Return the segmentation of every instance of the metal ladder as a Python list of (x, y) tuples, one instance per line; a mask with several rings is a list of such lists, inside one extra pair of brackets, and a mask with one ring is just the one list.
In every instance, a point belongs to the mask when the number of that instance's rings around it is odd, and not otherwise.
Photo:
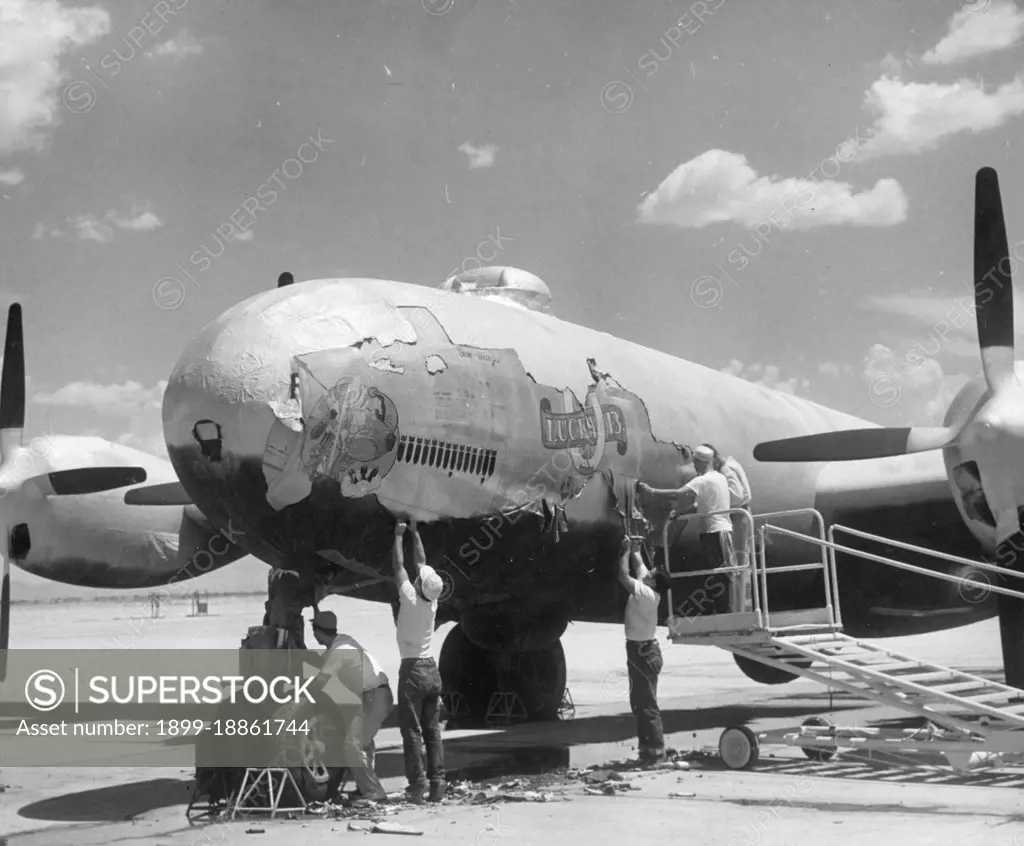
[[(749, 532), (753, 608), (748, 611), (708, 615), (676, 615), (687, 603), (674, 606), (670, 590), (669, 640), (673, 643), (711, 645), (834, 688), (922, 717), (950, 732), (941, 740), (941, 748), (953, 762), (976, 748), (1024, 757), (1024, 690), (922, 660), (843, 634), (835, 565), (836, 551), (962, 585), (962, 578), (900, 562), (836, 543), (835, 536), (839, 532), (927, 555), (979, 571), (1024, 578), (1024, 574), (838, 525), (830, 526), (826, 536), (822, 515), (812, 508), (753, 516), (739, 508), (726, 512), (760, 524), (757, 534)], [(768, 575), (812, 569), (824, 570), (824, 602), (819, 608), (770, 614), (768, 602)], [(820, 562), (767, 568), (766, 545), (772, 533), (817, 545), (822, 553)], [(818, 537), (783, 528), (766, 521), (810, 514), (819, 528)], [(747, 568), (737, 566), (708, 570), (669, 573), (673, 579), (742, 571)], [(834, 742), (837, 730), (817, 727), (799, 735), (804, 744), (809, 736), (830, 736)], [(1024, 592), (988, 584), (989, 591), (1024, 599)], [(912, 738), (881, 737), (880, 743), (905, 742), (918, 745), (921, 737), (911, 731)], [(675, 516), (671, 514), (663, 532), (663, 546), (668, 567), (668, 529)], [(864, 730), (856, 736), (865, 740)]]

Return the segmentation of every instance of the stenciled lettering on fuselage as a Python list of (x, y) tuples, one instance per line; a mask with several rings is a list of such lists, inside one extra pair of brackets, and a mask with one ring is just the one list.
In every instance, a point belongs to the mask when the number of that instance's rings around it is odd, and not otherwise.
[(617, 443), (619, 455), (625, 455), (628, 447), (626, 420), (621, 408), (613, 404), (600, 405), (595, 391), (592, 387), (587, 396), (584, 408), (570, 390), (563, 391), (563, 412), (554, 411), (548, 398), (542, 398), (540, 402), (540, 418), (542, 443), (548, 450), (564, 450), (568, 452), (577, 470), (586, 475), (594, 473), (600, 464), (606, 443), (610, 441)]
[(377, 388), (368, 386), (358, 376), (342, 378), (320, 397), (305, 420), (308, 435), (303, 463), (311, 481), (322, 475), (337, 480), (346, 496), (362, 496), (375, 491), (396, 462), (399, 439), (397, 410), (394, 402)]

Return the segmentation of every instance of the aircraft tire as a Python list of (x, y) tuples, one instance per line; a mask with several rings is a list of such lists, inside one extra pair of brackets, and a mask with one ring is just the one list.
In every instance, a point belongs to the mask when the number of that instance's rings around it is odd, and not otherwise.
[[(799, 675), (776, 668), (734, 653), (733, 657), (740, 670), (750, 679), (761, 684), (772, 685), (784, 684), (800, 677)], [(811, 661), (801, 662), (804, 666), (810, 666)]]
[[(314, 719), (310, 719), (310, 732), (304, 736), (297, 733), (281, 732), (274, 739), (276, 756), (275, 765), (288, 768), (306, 802), (323, 802), (327, 795), (330, 777), (340, 768), (328, 767), (317, 759), (313, 750), (316, 741), (343, 736), (345, 728), (334, 714), (326, 710), (318, 710)], [(282, 706), (271, 716), (271, 720), (292, 721), (299, 705), (291, 703)]]
[(544, 650), (515, 653), (486, 650), (472, 643), (459, 625), (455, 625), (446, 637), (440, 655), (439, 666), (446, 694), (458, 694), (448, 697), (448, 707), (452, 709), (450, 719), (475, 724), (486, 723), (493, 694), (497, 692), (516, 693), (519, 703), (512, 703), (510, 720), (522, 719), (525, 711), (525, 721), (547, 721), (557, 719), (565, 691), (567, 671), (564, 651), (559, 640)]

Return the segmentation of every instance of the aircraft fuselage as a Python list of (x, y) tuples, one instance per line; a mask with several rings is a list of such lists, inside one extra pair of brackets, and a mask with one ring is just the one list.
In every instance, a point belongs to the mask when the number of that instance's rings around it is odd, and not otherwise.
[[(626, 489), (637, 478), (656, 488), (676, 488), (694, 474), (678, 447), (710, 441), (746, 466), (758, 513), (814, 507), (818, 464), (755, 464), (750, 453), (758, 441), (871, 424), (855, 417), (518, 306), (391, 281), (318, 280), (259, 294), (231, 308), (205, 328), (187, 347), (169, 381), (164, 402), (164, 425), (170, 458), (184, 487), (213, 523), (242, 530), (248, 551), (277, 566), (317, 568), (339, 590), (367, 599), (391, 601), (393, 588), (372, 581), (375, 573), (388, 573), (395, 518), (418, 518), (429, 561), (449, 583), (442, 614), (478, 631), (478, 641), (503, 640), (511, 630), (561, 633), (566, 620), (621, 621), (622, 599), (615, 577)], [(817, 550), (782, 540), (772, 545), (769, 560), (815, 559)], [(671, 547), (675, 565), (696, 553), (696, 524)], [(781, 591), (790, 604), (813, 587), (814, 578), (796, 574)], [(647, 517), (664, 517), (664, 506), (641, 502)], [(811, 529), (809, 519), (785, 524), (798, 531)], [(342, 566), (327, 565), (319, 551), (328, 551)]]

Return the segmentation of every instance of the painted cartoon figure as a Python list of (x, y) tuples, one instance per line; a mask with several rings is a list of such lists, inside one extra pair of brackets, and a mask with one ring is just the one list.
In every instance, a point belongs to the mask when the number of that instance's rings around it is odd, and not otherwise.
[(366, 387), (358, 377), (348, 377), (339, 381), (321, 397), (306, 420), (309, 434), (306, 447), (308, 458), (304, 463), (311, 481), (322, 475), (337, 480), (345, 496), (363, 496), (376, 490), (395, 462), (397, 456), (398, 432), (398, 415), (393, 401), (374, 387)]

